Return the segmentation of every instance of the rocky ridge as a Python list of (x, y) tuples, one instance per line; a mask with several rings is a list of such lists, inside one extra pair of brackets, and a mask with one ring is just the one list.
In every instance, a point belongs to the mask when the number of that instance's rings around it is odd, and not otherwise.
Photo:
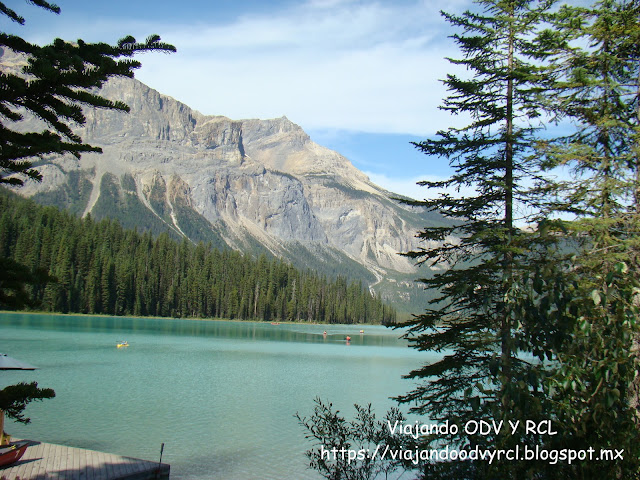
[[(43, 183), (28, 183), (18, 192), (44, 202), (66, 207), (81, 215), (91, 214), (95, 217), (113, 215), (140, 228), (149, 228), (157, 232), (165, 228), (174, 234), (246, 251), (267, 251), (297, 264), (337, 273), (346, 265), (350, 276), (366, 278), (379, 289), (386, 280), (392, 288), (386, 295), (390, 301), (407, 297), (399, 290), (397, 299), (389, 292), (408, 279), (416, 276), (416, 269), (411, 260), (398, 254), (419, 247), (414, 234), (430, 222), (442, 222), (441, 216), (402, 205), (391, 199), (392, 194), (375, 185), (343, 156), (317, 144), (298, 126), (285, 117), (268, 120), (232, 120), (223, 116), (207, 116), (132, 79), (120, 78), (109, 81), (102, 91), (103, 96), (124, 101), (130, 106), (130, 113), (94, 109), (86, 111), (87, 123), (77, 130), (85, 142), (102, 147), (103, 154), (84, 154), (80, 160), (71, 157), (43, 159), (39, 168), (45, 177)], [(27, 120), (21, 128), (33, 128), (33, 120)]]

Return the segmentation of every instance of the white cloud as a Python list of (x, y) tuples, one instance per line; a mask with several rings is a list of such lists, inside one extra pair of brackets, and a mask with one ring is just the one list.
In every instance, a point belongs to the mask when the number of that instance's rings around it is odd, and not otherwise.
[(160, 31), (163, 39), (176, 45), (179, 53), (170, 56), (150, 55), (142, 57), (143, 67), (137, 75), (140, 80), (204, 113), (224, 115), (234, 118), (286, 116), (306, 129), (333, 128), (369, 132), (427, 134), (451, 124), (451, 117), (437, 109), (446, 91), (439, 81), (452, 67), (443, 57), (456, 54), (455, 47), (446, 38), (448, 31), (433, 2), (392, 5), (373, 2), (356, 2), (341, 0), (316, 0), (291, 9), (275, 12), (268, 16), (245, 16), (230, 24), (220, 25), (201, 23), (168, 27), (158, 26), (146, 27), (145, 31)]
[[(274, 2), (268, 11), (235, 11), (222, 17), (216, 15), (216, 4), (196, 18), (177, 16), (168, 20), (165, 16), (149, 14), (144, 16), (122, 12), (122, 17), (90, 15), (90, 9), (66, 9), (60, 17), (49, 14), (38, 23), (30, 21), (22, 34), (31, 41), (47, 44), (55, 37), (112, 43), (125, 34), (132, 34), (141, 41), (149, 33), (159, 33), (164, 41), (175, 44), (179, 51), (173, 55), (151, 54), (140, 55), (143, 66), (136, 76), (150, 86), (207, 114), (225, 115), (234, 118), (287, 116), (305, 129), (336, 129), (377, 133), (404, 133), (424, 136), (451, 125), (456, 119), (437, 109), (446, 93), (439, 80), (454, 68), (443, 58), (459, 54), (450, 38), (451, 29), (439, 13), (442, 3), (430, 0), (307, 0), (295, 2)], [(444, 8), (459, 13), (471, 0), (450, 0)]]
[[(146, 15), (144, 19), (91, 16), (68, 8), (61, 17), (49, 15), (43, 24), (29, 23), (32, 27), (25, 35), (31, 42), (48, 43), (55, 37), (113, 42), (125, 34), (132, 34), (141, 41), (149, 33), (159, 33), (164, 41), (174, 44), (179, 50), (173, 55), (147, 54), (138, 56), (144, 66), (136, 74), (137, 78), (163, 93), (169, 95), (206, 114), (225, 115), (236, 119), (252, 117), (271, 118), (286, 115), (305, 129), (336, 129), (377, 133), (401, 133), (426, 135), (452, 124), (456, 120), (437, 108), (446, 93), (440, 81), (454, 68), (443, 58), (458, 55), (457, 49), (449, 37), (451, 30), (439, 13), (441, 3), (430, 0), (309, 0), (290, 4), (274, 2), (268, 13), (240, 12), (223, 17), (231, 20), (221, 21), (213, 7), (198, 18), (173, 18), (169, 21), (160, 16)], [(460, 12), (470, 0), (451, 0), (444, 9)]]

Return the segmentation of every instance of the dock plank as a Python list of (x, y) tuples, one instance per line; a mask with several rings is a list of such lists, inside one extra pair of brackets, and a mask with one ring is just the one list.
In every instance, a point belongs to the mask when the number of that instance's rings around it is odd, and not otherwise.
[(156, 462), (121, 456), (113, 454), (40, 442), (30, 441), (30, 445), (21, 459), (14, 464), (0, 468), (0, 480), (50, 480), (54, 479), (77, 480), (135, 480), (168, 479), (170, 472), (170, 466), (166, 464), (160, 465)]

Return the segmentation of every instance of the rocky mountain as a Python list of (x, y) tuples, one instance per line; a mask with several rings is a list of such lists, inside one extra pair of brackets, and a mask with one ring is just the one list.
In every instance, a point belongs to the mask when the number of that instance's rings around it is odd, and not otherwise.
[[(417, 247), (415, 233), (427, 224), (444, 221), (441, 216), (403, 205), (392, 199), (394, 195), (375, 185), (343, 156), (317, 144), (298, 126), (285, 117), (268, 120), (232, 120), (223, 116), (207, 116), (132, 79), (113, 79), (103, 88), (102, 95), (124, 101), (132, 108), (129, 114), (97, 109), (86, 111), (87, 123), (77, 130), (84, 141), (102, 148), (103, 154), (84, 154), (79, 161), (72, 156), (43, 159), (38, 166), (45, 179), (42, 183), (29, 183), (16, 191), (40, 202), (68, 208), (80, 216), (115, 217), (126, 226), (154, 232), (170, 231), (173, 236), (254, 253), (264, 252), (285, 258), (300, 267), (316, 269), (328, 275), (340, 274), (361, 279), (401, 309), (422, 290), (412, 281), (426, 272), (418, 273), (410, 260), (398, 254)], [(33, 128), (35, 120), (24, 121), (24, 128)]]

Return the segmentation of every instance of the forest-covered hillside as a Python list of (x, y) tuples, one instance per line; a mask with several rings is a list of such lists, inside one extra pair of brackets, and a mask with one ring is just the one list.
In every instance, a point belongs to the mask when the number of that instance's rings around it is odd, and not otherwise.
[(231, 250), (217, 250), (203, 244), (194, 245), (187, 240), (177, 242), (164, 233), (155, 238), (151, 234), (123, 229), (118, 222), (111, 220), (93, 221), (90, 217), (81, 219), (52, 207), (43, 207), (3, 190), (0, 194), (0, 256), (14, 260), (33, 270), (42, 269), (57, 279), (41, 287), (31, 286), (31, 293), (42, 309), (49, 311), (95, 314), (219, 318), (274, 321), (308, 321), (332, 323), (387, 323), (395, 321), (395, 311), (375, 297), (359, 282), (349, 283), (342, 277), (332, 280), (309, 271), (302, 272), (281, 260), (268, 258), (264, 255), (254, 259)]

